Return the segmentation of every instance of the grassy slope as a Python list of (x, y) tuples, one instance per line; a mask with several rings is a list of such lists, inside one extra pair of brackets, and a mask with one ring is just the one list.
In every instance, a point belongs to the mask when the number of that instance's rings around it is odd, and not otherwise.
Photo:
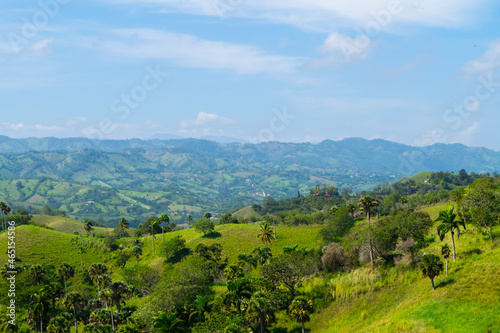
[[(32, 219), (32, 223), (39, 225), (45, 225), (55, 230), (63, 233), (72, 234), (76, 231), (82, 234), (87, 234), (83, 227), (84, 225), (83, 223), (71, 218), (57, 216), (39, 215), (34, 215)], [(98, 234), (108, 234), (114, 230), (110, 228), (94, 227), (94, 232)]]
[[(407, 280), (378, 291), (374, 291), (350, 301), (337, 301), (313, 317), (308, 326), (312, 332), (462, 332), (486, 332), (490, 329), (494, 332), (500, 332), (500, 247), (491, 249), (492, 245), (484, 234), (470, 227), (468, 231), (456, 240), (457, 262), (453, 263), (451, 257), (449, 264), (450, 273), (448, 278), (444, 273), (435, 279), (436, 291), (432, 290), (429, 279), (420, 275), (414, 276), (410, 273)], [(441, 246), (446, 242), (452, 244), (449, 234), (442, 243), (436, 236), (436, 242), (427, 247), (426, 252), (439, 254)], [(423, 209), (429, 212), (432, 218), (436, 218), (440, 209), (445, 209), (449, 204), (440, 204)], [(497, 237), (500, 236), (500, 227), (495, 230)], [(434, 236), (437, 224), (433, 228)]]
[(255, 211), (252, 207), (253, 206), (247, 206), (233, 213), (232, 215), (236, 217), (249, 218), (247, 217), (253, 216), (260, 217), (261, 215)]
[(409, 179), (413, 180), (417, 183), (422, 183), (431, 176), (432, 172), (421, 172), (419, 173), (418, 173), (409, 178)]

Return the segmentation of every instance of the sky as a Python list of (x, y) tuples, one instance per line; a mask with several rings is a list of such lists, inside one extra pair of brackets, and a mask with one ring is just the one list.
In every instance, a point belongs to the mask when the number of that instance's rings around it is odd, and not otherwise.
[(248, 141), (319, 142), (326, 139), (337, 140), (350, 137), (377, 138), (418, 146), (440, 143), (460, 143), (500, 150), (500, 19), (500, 2), (491, 0), (115, 0), (1, 0), (0, 10), (0, 134), (12, 137), (83, 137), (104, 139), (151, 138), (164, 133), (184, 137), (224, 136)]

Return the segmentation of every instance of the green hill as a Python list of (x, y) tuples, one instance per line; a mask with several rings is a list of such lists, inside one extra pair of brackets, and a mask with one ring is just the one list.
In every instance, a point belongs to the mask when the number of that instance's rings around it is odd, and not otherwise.
[[(78, 232), (80, 234), (87, 234), (83, 227), (84, 226), (82, 222), (66, 217), (43, 215), (33, 215), (32, 219), (32, 223), (36, 225), (43, 225), (51, 228), (56, 231), (69, 234), (74, 234), (74, 232)], [(106, 235), (112, 233), (113, 229), (111, 228), (93, 227), (93, 232), (99, 234)]]

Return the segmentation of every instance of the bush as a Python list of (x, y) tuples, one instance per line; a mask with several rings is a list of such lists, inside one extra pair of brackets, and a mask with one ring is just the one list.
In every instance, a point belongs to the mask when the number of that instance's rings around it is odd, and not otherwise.
[(325, 252), (321, 258), (322, 265), (324, 270), (328, 272), (334, 272), (342, 270), (347, 272), (351, 270), (353, 266), (349, 257), (345, 252), (343, 248), (340, 244), (336, 243), (331, 243), (328, 247)]

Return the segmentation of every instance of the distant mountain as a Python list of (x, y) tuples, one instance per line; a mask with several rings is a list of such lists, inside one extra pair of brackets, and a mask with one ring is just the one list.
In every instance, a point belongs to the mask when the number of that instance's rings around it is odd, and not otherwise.
[(269, 195), (277, 199), (297, 195), (297, 191), (305, 193), (316, 184), (326, 183), (341, 187), (352, 187), (355, 191), (368, 190), (379, 184), (396, 180), (423, 171), (458, 171), (463, 168), (470, 172), (493, 172), (500, 169), (500, 153), (484, 148), (473, 148), (458, 144), (441, 144), (420, 148), (382, 140), (369, 140), (353, 138), (336, 141), (327, 140), (317, 144), (268, 142), (259, 144), (237, 143), (220, 143), (200, 139), (138, 140), (92, 140), (80, 138), (39, 138), (16, 139), (0, 136), (0, 200), (24, 206), (49, 204), (52, 208), (63, 209), (75, 216), (104, 215), (115, 218), (122, 215), (139, 219), (165, 211), (176, 211), (180, 214), (195, 214), (210, 210), (215, 212), (232, 209), (238, 206), (261, 202), (262, 198)]

